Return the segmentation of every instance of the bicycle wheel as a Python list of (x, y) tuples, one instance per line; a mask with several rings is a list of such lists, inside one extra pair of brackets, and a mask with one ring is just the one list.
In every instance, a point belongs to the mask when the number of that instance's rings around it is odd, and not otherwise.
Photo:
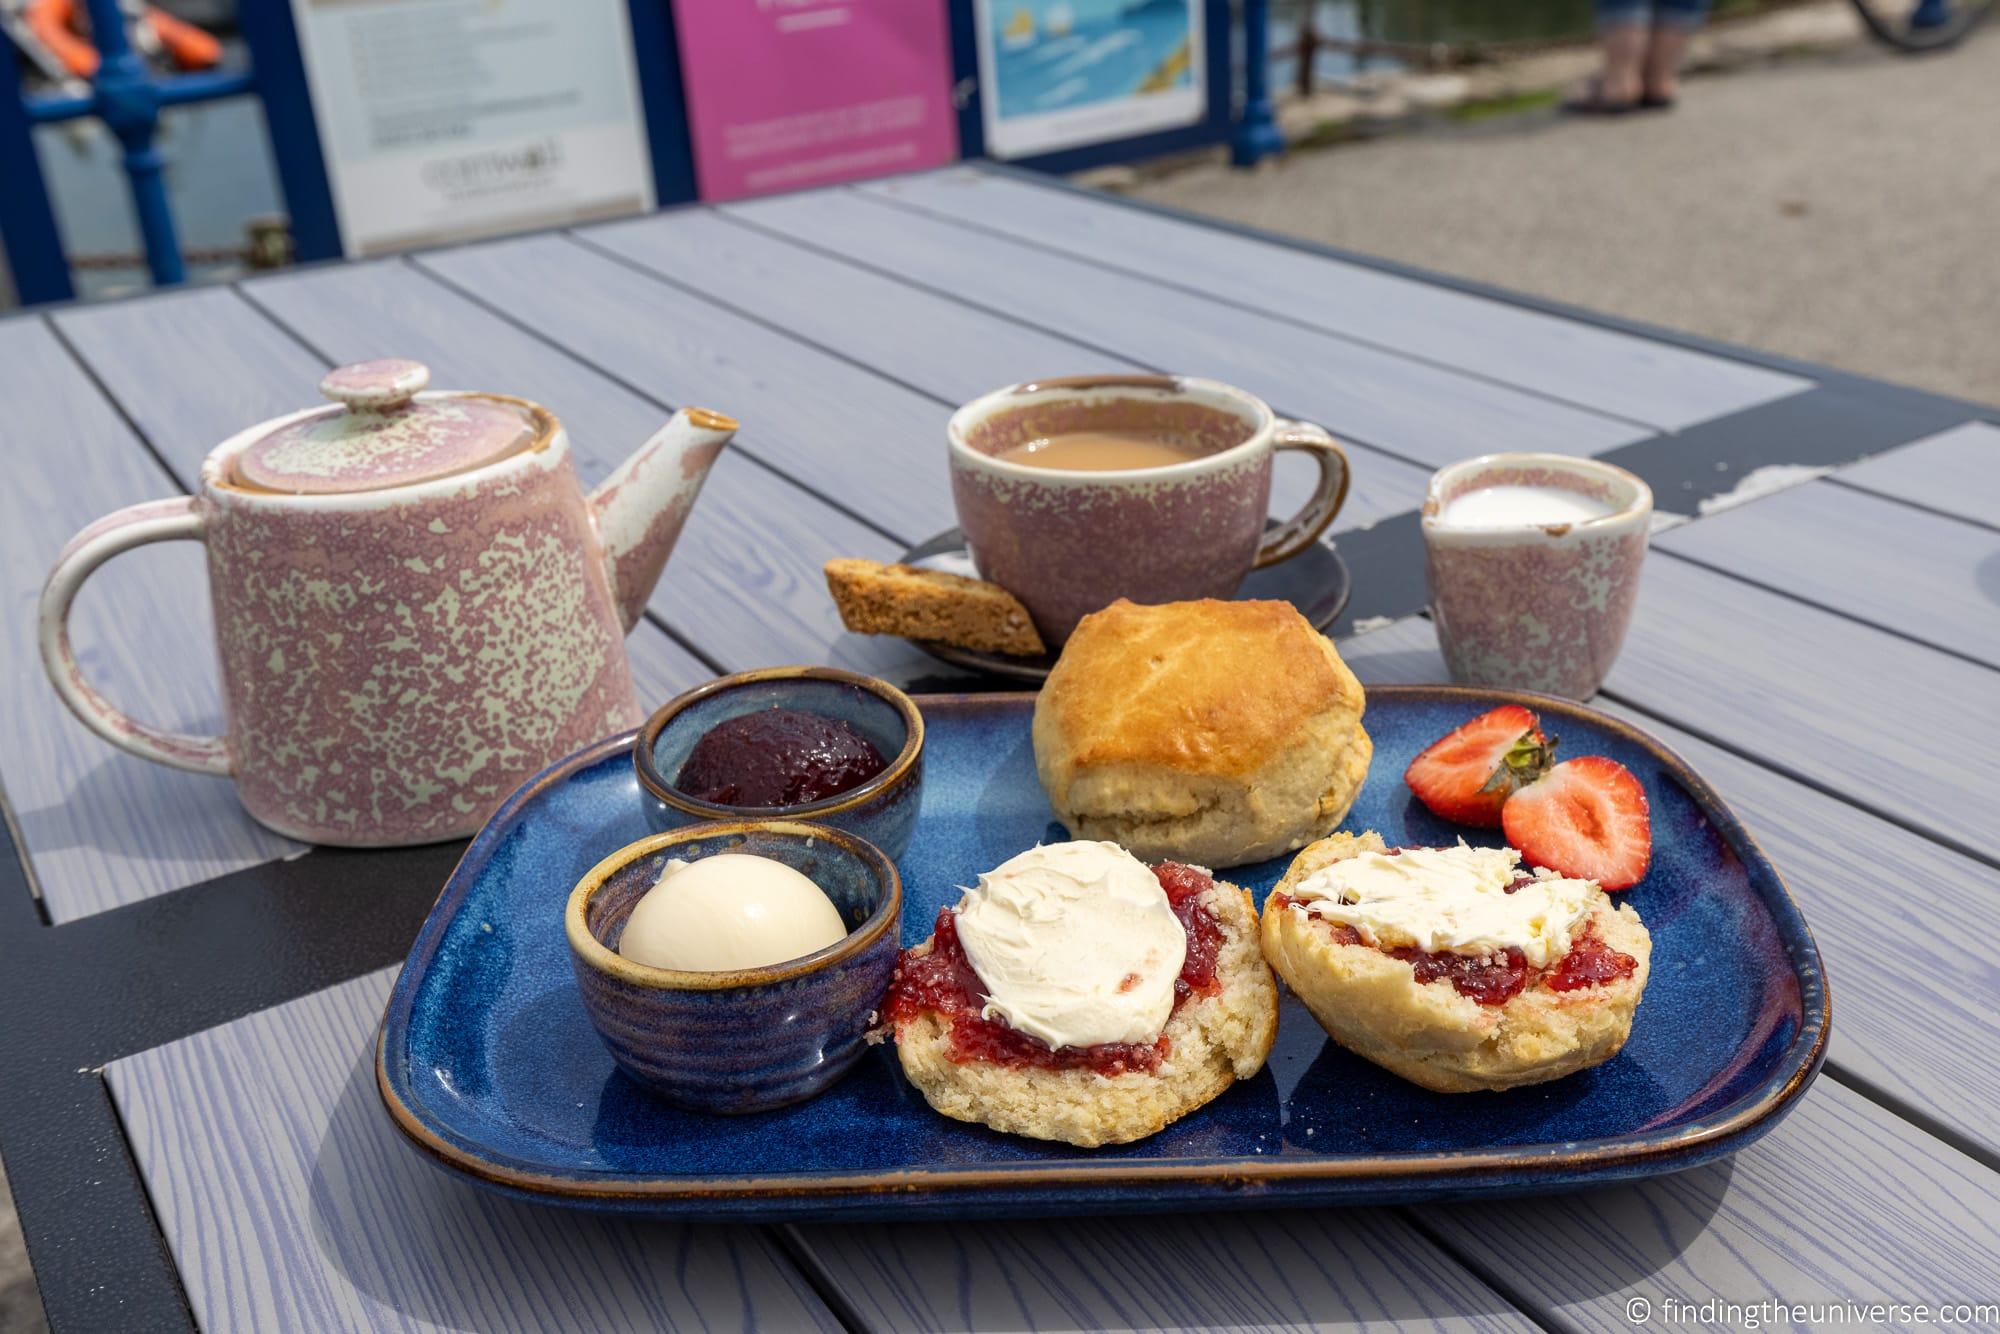
[(1864, 22), (1878, 40), (1907, 53), (1939, 51), (1957, 44), (1993, 10), (1996, 0), (1852, 0)]

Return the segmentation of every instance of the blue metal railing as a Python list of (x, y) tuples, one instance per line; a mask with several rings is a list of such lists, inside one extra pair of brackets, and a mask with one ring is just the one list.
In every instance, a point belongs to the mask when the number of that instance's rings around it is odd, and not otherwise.
[(1242, 0), (1244, 35), (1244, 98), (1237, 122), (1231, 136), (1231, 161), (1237, 167), (1250, 167), (1263, 159), (1280, 153), (1284, 147), (1269, 87), (1269, 0)]
[(164, 178), (164, 160), (155, 142), (162, 108), (242, 95), (254, 89), (249, 71), (210, 71), (155, 78), (131, 43), (118, 0), (85, 0), (101, 62), (91, 81), (91, 90), (87, 95), (41, 94), (26, 99), (25, 110), (30, 123), (52, 123), (87, 116), (99, 117), (120, 143), (135, 214), (153, 281), (160, 285), (180, 283), (186, 274)]
[(26, 304), (67, 299), (75, 294), (33, 139), (33, 127), (88, 117), (99, 118), (117, 140), (149, 271), (156, 285), (183, 282), (185, 265), (166, 189), (165, 160), (156, 142), (163, 110), (256, 93), (263, 100), (296, 251), (303, 258), (325, 258), (341, 251), (287, 0), (243, 0), (239, 22), (252, 55), (250, 67), (155, 76), (130, 41), (119, 0), (85, 0), (100, 63), (85, 94), (62, 91), (23, 93), (12, 46), (0, 41), (0, 232), (18, 296)]

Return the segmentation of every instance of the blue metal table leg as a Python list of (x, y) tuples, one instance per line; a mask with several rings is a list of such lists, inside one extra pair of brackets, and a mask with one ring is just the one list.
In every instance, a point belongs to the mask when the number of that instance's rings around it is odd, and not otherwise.
[(1242, 115), (1231, 136), (1231, 160), (1234, 165), (1245, 168), (1283, 151), (1284, 145), (1276, 120), (1269, 85), (1269, 0), (1243, 0), (1245, 83), (1245, 94)]

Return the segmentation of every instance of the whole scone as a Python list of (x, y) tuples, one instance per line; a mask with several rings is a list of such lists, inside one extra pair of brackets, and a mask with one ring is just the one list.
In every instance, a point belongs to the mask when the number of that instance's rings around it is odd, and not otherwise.
[[(1219, 880), (1199, 900), (1219, 921), (1225, 933), (1216, 968), (1220, 987), (1213, 995), (1191, 995), (1175, 1009), (1163, 1032), (1172, 1045), (1169, 1058), (1156, 1072), (1134, 1071), (1108, 1076), (1085, 1069), (1054, 1069), (951, 1059), (949, 1021), (933, 1010), (897, 1025), (894, 1035), (903, 1072), (939, 1113), (1009, 1133), (1089, 1147), (1129, 1142), (1151, 1136), (1260, 1070), (1274, 1043), (1277, 1029), (1277, 990), (1258, 945), (1256, 910), (1246, 890)], [(932, 942), (927, 940), (912, 953), (928, 953)]]
[(1364, 691), (1333, 645), (1286, 602), (1205, 600), (1147, 607), (1122, 600), (1080, 622), (1037, 699), (1032, 734), (1039, 777), (1058, 816), (1077, 838), (1117, 841), (1145, 861), (1176, 860), (1211, 866), (1240, 866), (1293, 850), (1328, 833), (1346, 816), (1366, 777), (1373, 746), (1362, 724)]
[(1381, 837), (1371, 831), (1360, 835), (1336, 834), (1303, 850), (1276, 888), (1261, 918), (1261, 940), (1268, 961), (1335, 1043), (1427, 1089), (1447, 1093), (1505, 1089), (1556, 1079), (1612, 1059), (1625, 1044), (1649, 974), (1651, 938), (1634, 909), (1599, 893), (1588, 922), (1605, 944), (1636, 961), (1631, 976), (1563, 993), (1533, 983), (1500, 1006), (1485, 1005), (1458, 992), (1449, 980), (1418, 983), (1412, 965), (1366, 944), (1342, 944), (1322, 921), (1276, 899), (1322, 866), (1367, 851), (1385, 851)]

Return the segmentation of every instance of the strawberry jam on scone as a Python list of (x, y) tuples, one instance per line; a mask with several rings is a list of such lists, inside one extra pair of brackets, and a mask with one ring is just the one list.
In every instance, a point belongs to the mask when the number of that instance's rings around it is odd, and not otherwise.
[(1081, 842), (1036, 848), (997, 867), (937, 916), (932, 938), (904, 952), (880, 1012), (906, 1074), (939, 1112), (1000, 1130), (1086, 1146), (1127, 1141), (1153, 1133), (1259, 1069), (1276, 1034), (1276, 989), (1257, 945), (1255, 911), (1246, 892), (1195, 867), (1166, 862), (1152, 870), (1113, 843)]
[[(958, 931), (959, 908), (940, 909), (928, 951), (904, 950), (881, 1015), (892, 1026), (928, 1011), (951, 1018), (949, 1055), (955, 1060), (1062, 1069), (1087, 1069), (1111, 1076), (1131, 1070), (1156, 1071), (1171, 1052), (1171, 1042), (1164, 1032), (1148, 1044), (1124, 1041), (1079, 1045), (1057, 1045), (1013, 1027), (1002, 1013), (991, 1013), (988, 989), (968, 959)], [(1216, 965), (1222, 930), (1214, 914), (1201, 904), (1200, 895), (1215, 884), (1204, 870), (1166, 862), (1152, 871), (1184, 933), (1185, 949), (1172, 985), (1175, 1009), (1192, 995), (1212, 995), (1218, 987)], [(1127, 971), (1119, 975), (1115, 989), (1124, 996), (1146, 985), (1142, 971)]]
[(1614, 905), (1596, 883), (1542, 869), (1526, 870), (1512, 848), (1386, 848), (1376, 834), (1334, 836), (1303, 851), (1264, 907), (1261, 935), (1266, 958), (1337, 1043), (1428, 1088), (1446, 1092), (1504, 1088), (1556, 1078), (1612, 1058), (1625, 1041), (1649, 971), (1650, 937), (1630, 905)]

